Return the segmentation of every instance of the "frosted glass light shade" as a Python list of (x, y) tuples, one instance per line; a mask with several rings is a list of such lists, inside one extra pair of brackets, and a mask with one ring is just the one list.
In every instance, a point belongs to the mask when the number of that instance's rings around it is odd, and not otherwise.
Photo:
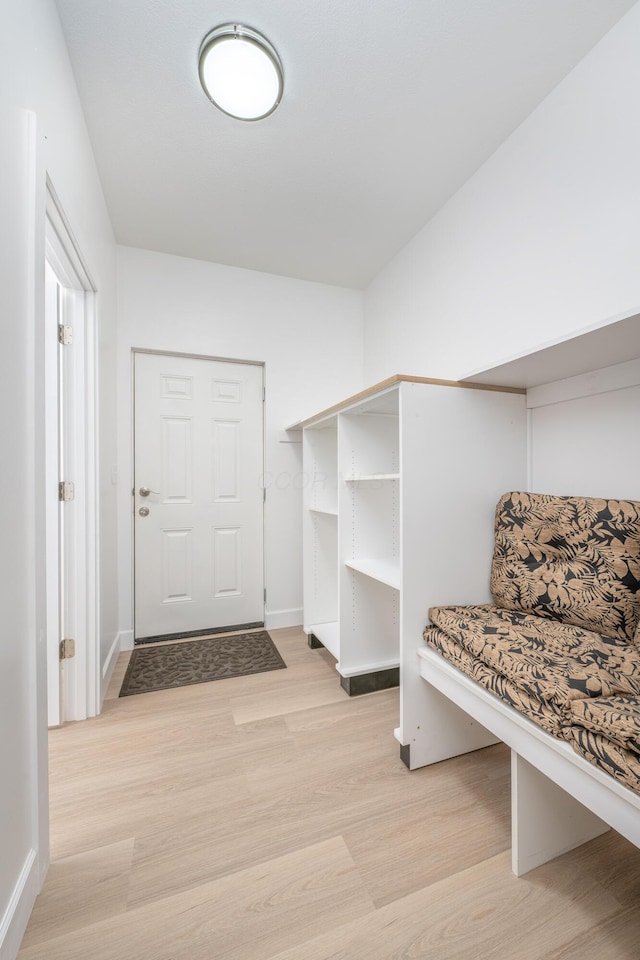
[(267, 116), (275, 110), (281, 100), (283, 91), (283, 75), (281, 63), (275, 50), (268, 41), (254, 30), (237, 24), (226, 24), (213, 29), (205, 38), (201, 46), (199, 56), (199, 74), (201, 83), (209, 99), (223, 112), (233, 117), (244, 120), (258, 120)]

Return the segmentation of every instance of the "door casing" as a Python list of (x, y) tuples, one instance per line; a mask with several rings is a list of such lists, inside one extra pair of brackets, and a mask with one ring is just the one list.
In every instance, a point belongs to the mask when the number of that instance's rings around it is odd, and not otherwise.
[[(68, 626), (74, 633), (75, 656), (64, 663), (62, 716), (67, 720), (78, 720), (97, 715), (101, 707), (101, 686), (99, 644), (99, 589), (98, 462), (98, 404), (96, 288), (51, 181), (47, 177), (45, 238), (46, 259), (60, 287), (61, 315), (74, 329), (73, 353), (64, 385), (67, 426), (72, 443), (65, 467), (73, 475), (65, 478), (74, 481), (73, 520), (67, 524), (67, 568), (65, 574), (66, 605), (69, 613)], [(59, 506), (55, 476), (57, 463), (45, 453), (45, 474), (46, 553), (47, 647), (56, 646), (60, 638), (55, 612), (58, 608), (61, 573), (57, 517)], [(56, 369), (57, 340), (47, 335), (43, 344), (45, 373)], [(46, 402), (43, 414), (45, 432), (51, 431), (56, 414)], [(54, 385), (45, 387), (49, 398)]]

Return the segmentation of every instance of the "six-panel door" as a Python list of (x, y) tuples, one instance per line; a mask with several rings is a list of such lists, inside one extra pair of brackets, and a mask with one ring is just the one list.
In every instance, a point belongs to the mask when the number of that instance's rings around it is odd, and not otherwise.
[(154, 354), (135, 353), (135, 639), (262, 623), (264, 616), (263, 571), (263, 368), (258, 365)]

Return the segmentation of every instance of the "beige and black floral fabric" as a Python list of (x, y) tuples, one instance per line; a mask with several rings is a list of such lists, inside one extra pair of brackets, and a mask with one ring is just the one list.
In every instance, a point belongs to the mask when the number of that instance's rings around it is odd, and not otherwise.
[(572, 625), (490, 605), (434, 607), (429, 612), (431, 622), (484, 664), (512, 682), (529, 697), (541, 701), (560, 717), (565, 717), (571, 702), (576, 699), (622, 695), (640, 696), (640, 658), (637, 647)]
[(619, 781), (636, 792), (640, 792), (640, 698), (622, 696), (572, 702), (568, 721), (563, 731), (563, 736), (571, 745), (576, 752), (593, 764), (603, 769)]
[(621, 783), (635, 792), (640, 793), (640, 757), (634, 752), (623, 748), (608, 738), (579, 726), (572, 726), (565, 729), (565, 737), (576, 752), (594, 765), (608, 773)]
[(623, 749), (630, 750), (640, 757), (640, 698), (620, 696), (572, 703), (569, 718), (570, 724), (579, 726), (610, 739)]
[(590, 630), (605, 636), (630, 641), (634, 641), (640, 618), (640, 503), (636, 501), (609, 500), (583, 497), (564, 497), (511, 491), (503, 495), (496, 508), (495, 525), (495, 545), (491, 575), (491, 589), (496, 605), (507, 609), (533, 613)]
[(550, 734), (559, 738), (562, 736), (563, 718), (540, 699), (532, 697), (506, 677), (488, 667), (479, 659), (471, 654), (446, 634), (436, 627), (428, 627), (424, 634), (425, 642), (445, 659), (470, 678), (484, 687), (487, 691), (508, 704), (540, 726)]

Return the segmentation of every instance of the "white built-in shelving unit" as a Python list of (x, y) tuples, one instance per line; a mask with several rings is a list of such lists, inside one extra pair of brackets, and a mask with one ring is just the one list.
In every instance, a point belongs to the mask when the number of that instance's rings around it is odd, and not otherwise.
[(393, 682), (393, 670), (400, 673), (400, 719), (396, 734), (404, 760), (412, 769), (430, 762), (430, 730), (440, 722), (426, 696), (417, 653), (431, 605), (488, 603), (495, 506), (503, 491), (525, 489), (541, 492), (640, 499), (640, 446), (637, 442), (637, 423), (640, 406), (640, 315), (637, 311), (483, 370), (476, 370), (459, 382), (396, 376), (295, 425), (302, 430), (306, 484), (304, 500), (304, 630), (331, 651), (344, 686), (353, 694)]
[[(432, 549), (444, 536), (449, 542), (445, 551), (450, 561), (465, 569), (465, 558), (458, 556), (456, 526), (472, 500), (475, 509), (477, 494), (467, 495), (473, 481), (486, 487), (484, 520), (503, 490), (487, 457), (493, 455), (514, 465), (502, 472), (521, 482), (525, 459), (523, 390), (467, 386), (424, 378), (396, 376), (302, 422), (305, 484), (304, 509), (304, 627), (312, 645), (323, 644), (335, 658), (343, 686), (350, 693), (365, 692), (396, 684), (410, 655), (415, 658), (415, 648), (427, 619), (424, 588), (433, 565), (445, 562), (442, 549)], [(451, 462), (465, 464), (455, 484), (448, 480)], [(489, 591), (486, 574), (480, 589), (483, 596)]]

